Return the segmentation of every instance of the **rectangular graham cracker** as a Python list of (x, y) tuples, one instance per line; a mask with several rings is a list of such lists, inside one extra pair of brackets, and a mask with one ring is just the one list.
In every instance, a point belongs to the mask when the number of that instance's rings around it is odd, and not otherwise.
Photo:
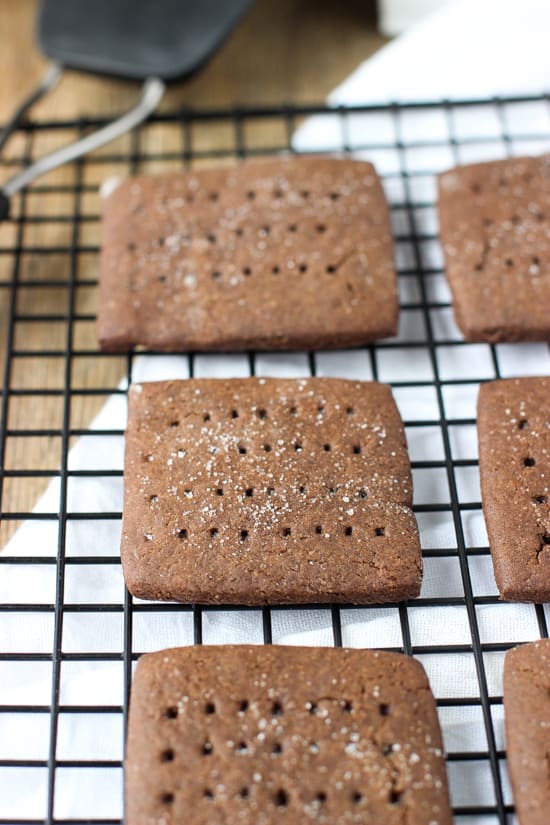
[(480, 390), (478, 404), (479, 459), (483, 508), (498, 589), (502, 598), (510, 600), (545, 602), (550, 600), (550, 431), (550, 378), (530, 377), (495, 381), (483, 385)]
[(100, 346), (105, 351), (126, 351), (137, 345), (163, 350), (319, 349), (357, 345), (396, 334), (398, 306), (389, 213), (380, 181), (371, 163), (324, 157), (284, 157), (251, 161), (229, 168), (210, 169), (125, 180), (104, 200), (99, 309), (97, 330)]
[(446, 273), (452, 293), (456, 321), (467, 341), (549, 341), (550, 334), (550, 154), (541, 157), (515, 158), (460, 167), (442, 174), (439, 179), (439, 211), (441, 240), (444, 253)]
[(135, 385), (130, 388), (125, 463), (125, 490), (121, 553), (126, 584), (135, 597), (192, 603), (263, 604), (336, 602), (359, 603), (396, 601), (417, 596), (421, 585), (421, 556), (416, 521), (411, 508), (412, 492), (411, 473), (402, 423), (388, 385), (323, 378), (287, 379), (246, 378), (172, 381)]
[(550, 802), (549, 762), (550, 758), (550, 641), (546, 639), (513, 648), (506, 655), (504, 669), (504, 701), (508, 765), (517, 814), (521, 825), (547, 825)]
[(279, 823), (379, 823), (385, 825), (451, 825), (444, 759), (435, 703), (422, 665), (401, 654), (364, 650), (262, 646), (211, 646), (163, 650), (140, 657), (131, 695), (126, 768), (126, 825), (148, 825), (153, 822), (181, 825), (275, 825)]

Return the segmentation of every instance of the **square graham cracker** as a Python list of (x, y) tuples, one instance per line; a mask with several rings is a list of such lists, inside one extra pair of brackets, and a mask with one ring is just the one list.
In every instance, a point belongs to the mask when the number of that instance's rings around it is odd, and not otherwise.
[(508, 765), (518, 819), (522, 825), (547, 825), (550, 802), (549, 763), (550, 745), (550, 640), (544, 639), (535, 642), (519, 646), (507, 652), (505, 659), (503, 680), (504, 684), (504, 702)]
[(357, 345), (396, 334), (398, 305), (389, 213), (380, 181), (371, 163), (324, 157), (285, 157), (250, 161), (229, 168), (207, 169), (125, 180), (106, 198), (103, 211), (103, 240), (100, 264), (100, 298), (97, 330), (100, 346), (105, 351), (127, 351), (136, 345), (167, 351), (336, 348)]
[(278, 823), (382, 823), (392, 825), (452, 825), (442, 745), (435, 705), (423, 667), (416, 661), (401, 654), (364, 650), (262, 646), (200, 646), (161, 651), (140, 657), (131, 695), (126, 770), (126, 825), (147, 825), (152, 822), (223, 825), (274, 825)]
[(478, 404), (479, 459), (483, 508), (498, 589), (502, 598), (517, 601), (546, 602), (550, 599), (550, 379), (542, 376), (494, 381), (483, 385), (480, 390)]
[(439, 205), (440, 235), (444, 253), (446, 274), (451, 290), (456, 321), (466, 340), (472, 342), (529, 341), (550, 341), (550, 156), (516, 158), (459, 167), (439, 176)]
[(196, 603), (257, 604), (337, 602), (345, 603), (392, 602), (417, 596), (421, 585), (421, 556), (416, 521), (411, 508), (412, 492), (411, 474), (402, 422), (388, 385), (325, 378), (295, 379), (245, 378), (172, 381), (135, 385), (130, 389), (125, 461), (125, 490), (121, 553), (127, 587), (136, 597)]

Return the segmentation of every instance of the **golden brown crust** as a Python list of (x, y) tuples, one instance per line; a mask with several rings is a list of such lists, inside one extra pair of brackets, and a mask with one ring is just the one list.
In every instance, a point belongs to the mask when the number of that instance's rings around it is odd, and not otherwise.
[(263, 646), (196, 647), (167, 650), (140, 657), (132, 691), (126, 767), (126, 825), (150, 825), (154, 823), (197, 825), (273, 825), (277, 823), (383, 823), (387, 825), (451, 825), (442, 745), (435, 705), (425, 674), (419, 662), (399, 654), (360, 650)]
[(121, 183), (104, 203), (98, 330), (99, 345), (106, 351), (127, 351), (136, 344), (160, 350), (314, 349), (358, 345), (396, 333), (398, 304), (389, 213), (380, 181), (371, 163), (320, 157), (279, 158), (247, 161), (238, 166), (135, 178)]
[(421, 585), (421, 558), (417, 526), (412, 510), (412, 481), (403, 427), (389, 387), (383, 384), (323, 378), (287, 379), (247, 379), (156, 382), (131, 387), (125, 465), (125, 496), (121, 553), (127, 587), (138, 597), (188, 602), (253, 604), (396, 601), (417, 596)]
[(541, 157), (508, 159), (459, 167), (439, 176), (439, 207), (440, 233), (444, 253), (446, 274), (451, 288), (456, 321), (467, 341), (550, 341), (550, 235), (548, 231), (550, 216), (550, 154)]

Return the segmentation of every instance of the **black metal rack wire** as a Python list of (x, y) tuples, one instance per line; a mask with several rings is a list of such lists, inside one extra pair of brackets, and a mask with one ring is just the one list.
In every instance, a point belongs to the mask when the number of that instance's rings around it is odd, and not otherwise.
[[(5, 310), (5, 354), (0, 414), (0, 518), (5, 527), (34, 520), (57, 531), (55, 555), (0, 554), (1, 575), (9, 568), (55, 570), (51, 600), (45, 603), (7, 602), (0, 604), (0, 625), (31, 615), (51, 626), (51, 649), (34, 649), (30, 640), (12, 640), (0, 652), (0, 670), (5, 665), (39, 664), (47, 669), (49, 692), (35, 700), (23, 691), (20, 699), (0, 704), (0, 723), (24, 721), (29, 738), (43, 740), (40, 758), (29, 755), (7, 735), (0, 747), (0, 785), (39, 784), (41, 803), (29, 810), (13, 811), (0, 793), (0, 825), (33, 825), (37, 822), (119, 824), (122, 809), (97, 809), (93, 798), (102, 792), (92, 773), (121, 788), (123, 723), (118, 725), (118, 757), (88, 758), (85, 746), (69, 758), (59, 754), (60, 720), (67, 715), (92, 717), (112, 733), (114, 721), (125, 723), (133, 665), (141, 650), (136, 641), (136, 624), (154, 616), (167, 625), (176, 617), (189, 616), (191, 642), (205, 642), (205, 618), (219, 611), (248, 611), (259, 619), (263, 643), (277, 642), (281, 635), (277, 620), (294, 607), (256, 609), (135, 603), (126, 591), (119, 601), (83, 603), (65, 598), (68, 578), (74, 568), (106, 566), (116, 574), (120, 563), (112, 547), (105, 553), (66, 553), (71, 522), (120, 522), (121, 512), (69, 510), (69, 486), (73, 478), (120, 478), (121, 468), (73, 469), (70, 463), (70, 449), (77, 437), (122, 437), (122, 428), (89, 430), (76, 407), (127, 392), (109, 373), (111, 359), (131, 382), (137, 356), (109, 356), (96, 352), (93, 342), (94, 313), (87, 301), (95, 293), (99, 213), (98, 182), (113, 173), (131, 174), (292, 150), (296, 125), (307, 115), (328, 118), (332, 137), (325, 149), (371, 157), (380, 165), (391, 155), (391, 163), (382, 170), (395, 222), (402, 315), (408, 319), (399, 338), (365, 348), (365, 376), (389, 381), (401, 402), (408, 434), (419, 433), (441, 445), (438, 459), (413, 455), (413, 472), (434, 474), (431, 490), (440, 485), (444, 492), (414, 505), (419, 518), (441, 516), (454, 536), (453, 542), (422, 541), (425, 566), (452, 565), (459, 585), (456, 595), (439, 595), (431, 590), (412, 603), (367, 608), (340, 606), (299, 607), (320, 615), (334, 645), (354, 643), (350, 629), (356, 615), (363, 621), (391, 614), (402, 643), (374, 645), (418, 656), (428, 668), (439, 657), (448, 655), (451, 669), (468, 667), (474, 682), (457, 678), (455, 695), (434, 687), (444, 732), (451, 714), (464, 709), (486, 745), (448, 738), (448, 765), (457, 822), (505, 825), (514, 810), (505, 774), (505, 754), (501, 731), (502, 699), (495, 675), (506, 650), (522, 638), (490, 639), (480, 625), (480, 607), (502, 610), (494, 589), (479, 590), (473, 570), (477, 559), (488, 560), (488, 546), (471, 544), (463, 519), (470, 513), (480, 514), (480, 500), (462, 493), (461, 472), (476, 472), (476, 456), (457, 456), (455, 433), (475, 425), (474, 413), (454, 415), (448, 391), (470, 393), (481, 380), (500, 377), (505, 350), (497, 346), (469, 347), (440, 327), (441, 314), (450, 312), (440, 263), (425, 251), (437, 243), (437, 232), (422, 225), (434, 209), (432, 158), (443, 149), (452, 164), (462, 161), (473, 146), (490, 158), (492, 152), (538, 151), (550, 138), (550, 130), (510, 128), (510, 109), (533, 106), (550, 109), (549, 97), (328, 108), (316, 106), (178, 112), (155, 117), (124, 141), (73, 164), (64, 176), (51, 175), (15, 200), (12, 219), (0, 230), (0, 284)], [(81, 701), (63, 696), (63, 670), (68, 664), (115, 663), (122, 669), (121, 701)], [(18, 133), (15, 151), (0, 161), (6, 174), (30, 162), (46, 141), (64, 140), (69, 133), (83, 134), (101, 120), (27, 122)], [(76, 615), (114, 617), (122, 623), (120, 650), (66, 650), (63, 626)], [(428, 643), (419, 636), (415, 611), (429, 608), (437, 625), (448, 608), (458, 608), (469, 634), (468, 642)], [(8, 460), (18, 439), (57, 443), (59, 459), (56, 467), (18, 467)], [(55, 512), (36, 511), (28, 500), (11, 494), (9, 485), (35, 482), (59, 481), (59, 495)], [(64, 771), (77, 772), (94, 789), (86, 810), (58, 805)], [(181, 148), (167, 152), (148, 151), (147, 131), (166, 124), (181, 138)], [(411, 136), (405, 122), (410, 113), (437, 114), (446, 134)], [(493, 132), (457, 128), (463, 113), (480, 112), (484, 106), (491, 113)], [(423, 367), (407, 376), (390, 370), (408, 351), (416, 353)], [(312, 375), (321, 371), (322, 353), (298, 354), (302, 369)], [(543, 605), (532, 606), (535, 635), (548, 636), (547, 614)], [(263, 357), (250, 352), (245, 358), (249, 374), (263, 372)], [(25, 344), (28, 329), (43, 324), (46, 333), (28, 348)], [(44, 242), (40, 226), (56, 227), (60, 242)], [(455, 373), (442, 358), (466, 348)], [(196, 374), (202, 355), (187, 356), (188, 375)], [(406, 413), (419, 398), (427, 414)], [(281, 140), (265, 142), (263, 124)], [(391, 126), (391, 135), (377, 126), (380, 115)], [(26, 362), (31, 381), (21, 380), (21, 362)], [(85, 369), (93, 363), (100, 377), (91, 379)], [(32, 408), (46, 410), (40, 420), (27, 413)], [(56, 364), (54, 382), (43, 365)], [(56, 261), (42, 275), (43, 261)], [(357, 140), (355, 122), (361, 122), (361, 140)], [(425, 161), (410, 163), (416, 151)], [(8, 629), (0, 637), (8, 642)]]

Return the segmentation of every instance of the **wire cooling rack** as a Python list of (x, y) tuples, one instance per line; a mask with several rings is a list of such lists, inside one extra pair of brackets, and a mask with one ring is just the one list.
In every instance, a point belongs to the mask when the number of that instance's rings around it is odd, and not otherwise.
[[(0, 309), (5, 331), (0, 437), (1, 507), (0, 610), (0, 825), (46, 822), (118, 825), (122, 816), (122, 755), (133, 663), (142, 652), (173, 644), (232, 642), (328, 644), (386, 648), (417, 656), (427, 669), (437, 701), (448, 757), (448, 771), (455, 817), (463, 825), (512, 822), (513, 809), (505, 763), (501, 682), (503, 655), (512, 644), (548, 635), (546, 607), (498, 603), (480, 506), (475, 439), (475, 400), (480, 381), (516, 374), (550, 372), (548, 345), (465, 345), (454, 326), (437, 238), (434, 174), (457, 163), (547, 150), (550, 146), (550, 105), (546, 98), (339, 108), (308, 107), (189, 112), (158, 116), (123, 140), (48, 176), (14, 201), (12, 219), (0, 227)], [(420, 598), (410, 603), (386, 606), (235, 609), (138, 602), (124, 590), (118, 557), (125, 394), (129, 379), (167, 375), (333, 375), (389, 381), (405, 421), (415, 481), (415, 508), (421, 531), (426, 576)], [(153, 353), (125, 356), (98, 354), (94, 335), (99, 219), (99, 184), (108, 177), (233, 161), (248, 155), (307, 149), (350, 153), (373, 160), (382, 175), (392, 211), (401, 302), (400, 336), (367, 348), (341, 353), (166, 356)], [(28, 122), (14, 138), (1, 164), (6, 175), (101, 121)], [(91, 428), (88, 422), (107, 403)]]

